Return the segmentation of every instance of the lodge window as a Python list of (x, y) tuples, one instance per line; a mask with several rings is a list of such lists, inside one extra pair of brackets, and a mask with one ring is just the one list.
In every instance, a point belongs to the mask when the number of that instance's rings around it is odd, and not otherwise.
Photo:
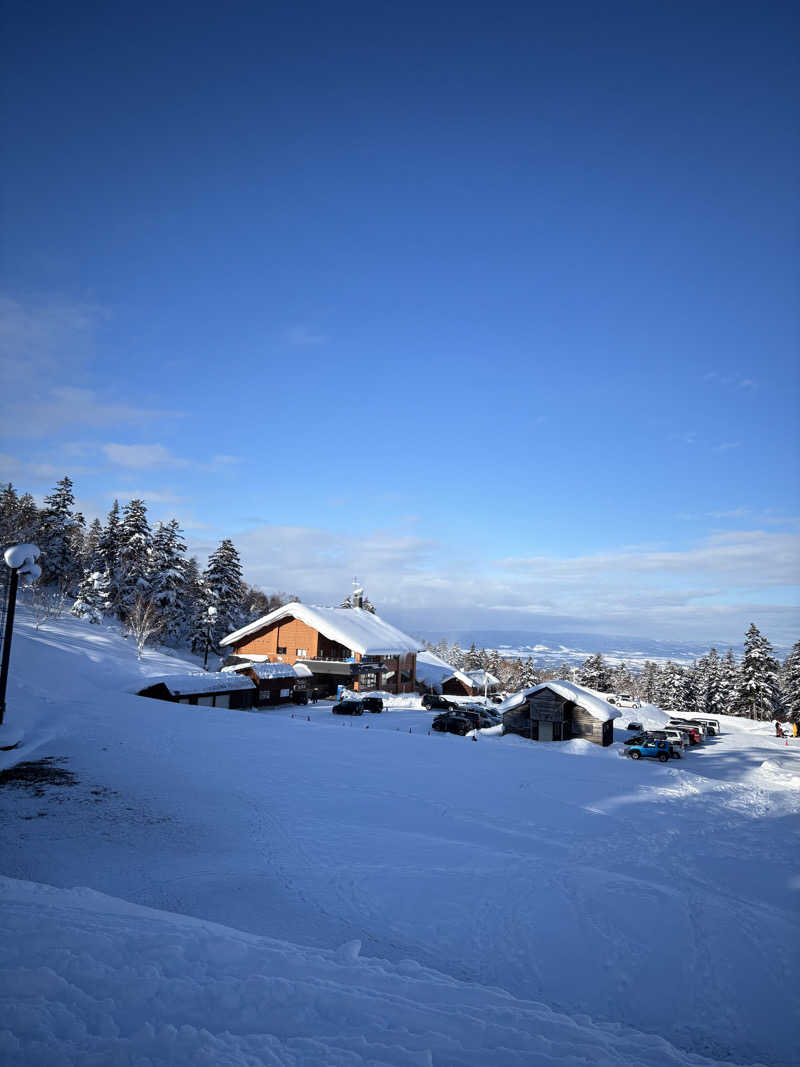
[(308, 653), (307, 649), (303, 649), (297, 648), (296, 651), (296, 655), (299, 657), (307, 657)]
[(277, 654), (286, 654), (286, 646), (277, 646)]

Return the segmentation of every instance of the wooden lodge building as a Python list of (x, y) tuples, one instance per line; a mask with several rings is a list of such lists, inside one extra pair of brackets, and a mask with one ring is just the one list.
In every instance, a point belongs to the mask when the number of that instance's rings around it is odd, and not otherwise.
[(355, 595), (353, 607), (315, 607), (293, 601), (225, 637), (220, 643), (229, 653), (247, 660), (307, 666), (313, 676), (307, 683), (311, 691), (319, 695), (335, 694), (339, 685), (359, 691), (383, 690), (394, 693), (413, 693), (416, 685), (416, 659), (421, 643), (362, 607), (361, 596)]
[(137, 695), (184, 704), (237, 709), (248, 709), (253, 706), (256, 696), (256, 686), (250, 678), (227, 673), (200, 672), (148, 678), (146, 686), (136, 690)]
[(613, 720), (622, 713), (599, 695), (576, 684), (564, 681), (549, 681), (515, 694), (498, 707), (498, 712), (502, 714), (504, 731), (537, 741), (556, 741), (580, 738), (606, 747), (613, 742)]

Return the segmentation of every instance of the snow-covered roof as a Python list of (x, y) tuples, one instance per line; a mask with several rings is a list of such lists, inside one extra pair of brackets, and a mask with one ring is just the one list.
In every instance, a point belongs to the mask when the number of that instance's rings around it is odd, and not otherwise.
[(299, 662), (294, 663), (294, 670), (297, 677), (300, 678), (313, 677), (313, 673), (306, 663)]
[(482, 689), (487, 684), (490, 686), (499, 686), (500, 682), (498, 678), (489, 672), (482, 669), (470, 670), (465, 672), (475, 685)]
[(505, 711), (510, 711), (524, 703), (530, 696), (543, 689), (549, 689), (565, 699), (573, 702), (581, 707), (591, 715), (601, 721), (607, 721), (621, 716), (622, 712), (597, 694), (581, 686), (571, 682), (558, 680), (545, 682), (514, 694), (501, 704), (497, 706), (496, 712), (502, 715)]
[(255, 688), (253, 681), (249, 678), (230, 673), (215, 673), (199, 672), (199, 673), (158, 676), (147, 678), (144, 684), (139, 683), (135, 692), (139, 693), (156, 685), (163, 684), (172, 695), (179, 696)]
[(226, 636), (219, 644), (226, 646), (231, 645), (281, 619), (294, 617), (315, 629), (328, 639), (340, 643), (353, 652), (363, 655), (397, 655), (419, 651), (421, 643), (385, 621), (375, 614), (360, 608), (337, 608), (310, 606), (296, 601), (279, 608), (250, 624)]
[(425, 650), (418, 653), (416, 663), (416, 679), (429, 687), (437, 687), (454, 678), (461, 682), (468, 689), (475, 689), (475, 684), (466, 673), (455, 668), (431, 651)]
[(231, 665), (222, 669), (224, 673), (240, 673), (246, 671), (251, 671), (260, 679), (299, 677), (295, 667), (287, 663), (275, 663), (267, 661), (260, 662), (249, 662)]

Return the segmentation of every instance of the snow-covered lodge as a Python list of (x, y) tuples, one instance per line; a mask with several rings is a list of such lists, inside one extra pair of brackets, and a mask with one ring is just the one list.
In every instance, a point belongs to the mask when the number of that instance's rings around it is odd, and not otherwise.
[(598, 694), (574, 683), (563, 681), (549, 681), (513, 695), (497, 708), (498, 712), (502, 714), (504, 733), (515, 733), (532, 740), (543, 741), (556, 741), (580, 738), (606, 747), (613, 742), (613, 720), (622, 713)]
[(251, 662), (305, 664), (312, 674), (308, 684), (320, 695), (334, 693), (339, 685), (362, 691), (380, 689), (395, 693), (415, 692), (417, 652), (421, 650), (421, 643), (361, 606), (361, 597), (356, 595), (352, 607), (316, 607), (294, 602), (285, 605), (225, 637), (220, 643), (231, 654)]

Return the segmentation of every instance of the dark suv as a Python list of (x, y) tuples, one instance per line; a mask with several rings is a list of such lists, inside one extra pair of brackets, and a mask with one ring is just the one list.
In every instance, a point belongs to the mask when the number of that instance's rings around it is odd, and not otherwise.
[(382, 698), (374, 696), (366, 696), (361, 699), (363, 709), (371, 713), (379, 713), (383, 711), (383, 703)]
[(497, 725), (497, 719), (483, 711), (459, 708), (455, 711), (449, 711), (439, 715), (432, 721), (432, 728), (440, 732), (451, 732), (463, 736), (472, 730), (482, 729)]
[(363, 701), (358, 699), (346, 699), (338, 702), (332, 708), (332, 713), (343, 715), (355, 715), (359, 716), (363, 714), (365, 709)]
[(458, 705), (454, 702), (447, 699), (439, 694), (429, 693), (422, 696), (422, 707), (428, 710), (438, 709), (445, 710), (452, 710), (457, 709)]

